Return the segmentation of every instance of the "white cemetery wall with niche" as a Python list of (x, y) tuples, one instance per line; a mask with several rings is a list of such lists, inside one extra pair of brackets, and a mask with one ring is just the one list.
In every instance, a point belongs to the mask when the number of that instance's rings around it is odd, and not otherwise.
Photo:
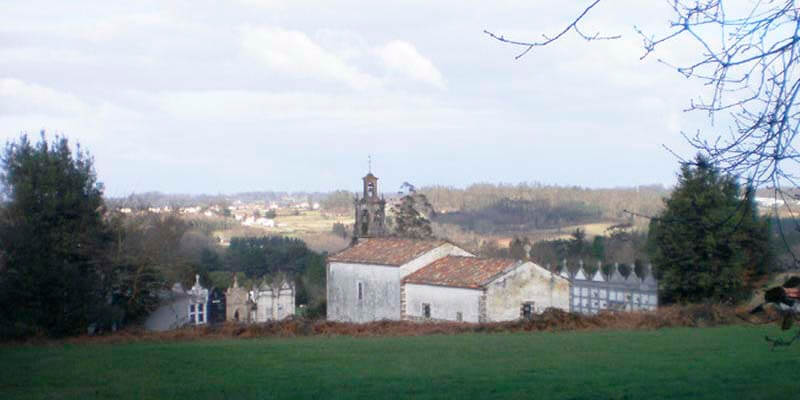
[(571, 278), (570, 301), (570, 311), (587, 314), (594, 314), (602, 310), (623, 311), (646, 311), (655, 310), (658, 305), (658, 299), (657, 282), (650, 271), (645, 271), (644, 280), (632, 270), (626, 279), (619, 271), (618, 265), (614, 265), (610, 276), (604, 276), (600, 269), (589, 279), (582, 266)]

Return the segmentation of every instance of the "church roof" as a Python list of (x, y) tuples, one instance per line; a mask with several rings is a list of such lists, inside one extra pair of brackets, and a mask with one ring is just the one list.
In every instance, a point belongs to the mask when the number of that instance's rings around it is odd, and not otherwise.
[(407, 276), (402, 282), (407, 283), (412, 283), (469, 288), (480, 288), (490, 282), (498, 275), (519, 264), (519, 262), (509, 259), (467, 257), (463, 256), (447, 256), (436, 261)]
[(341, 262), (382, 265), (399, 266), (403, 265), (420, 256), (446, 243), (444, 240), (422, 240), (399, 238), (367, 238), (359, 240), (358, 243), (338, 253), (328, 257), (328, 262)]

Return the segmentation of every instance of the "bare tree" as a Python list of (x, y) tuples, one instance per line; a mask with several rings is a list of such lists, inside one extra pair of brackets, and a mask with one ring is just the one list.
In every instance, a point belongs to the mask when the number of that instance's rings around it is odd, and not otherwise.
[[(745, 177), (755, 187), (767, 185), (776, 189), (776, 195), (784, 200), (800, 198), (782, 189), (799, 189), (800, 185), (797, 175), (800, 155), (793, 142), (800, 128), (800, 115), (797, 110), (800, 79), (798, 64), (800, 55), (800, 10), (793, 0), (726, 2), (722, 0), (668, 0), (672, 12), (669, 32), (661, 36), (653, 36), (635, 28), (643, 40), (643, 59), (654, 53), (665, 42), (685, 37), (699, 45), (700, 50), (688, 65), (674, 66), (667, 60), (658, 60), (686, 77), (699, 80), (711, 90), (705, 96), (699, 95), (689, 103), (687, 111), (704, 111), (714, 124), (719, 118), (730, 122), (726, 134), (709, 136), (699, 132), (693, 135), (683, 134), (692, 146), (704, 153), (725, 172)], [(585, 34), (578, 26), (602, 0), (594, 0), (559, 33), (539, 41), (516, 41), (485, 30), (493, 39), (525, 49), (516, 58), (524, 56), (533, 48), (550, 44), (572, 31), (587, 40), (614, 39), (620, 35)]]

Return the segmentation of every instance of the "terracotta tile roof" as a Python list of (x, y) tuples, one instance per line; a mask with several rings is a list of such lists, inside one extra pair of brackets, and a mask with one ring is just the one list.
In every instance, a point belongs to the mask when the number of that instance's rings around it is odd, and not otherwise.
[(447, 256), (432, 263), (407, 276), (402, 282), (407, 283), (413, 283), (470, 288), (481, 288), (497, 275), (516, 265), (517, 261), (509, 259), (467, 257), (461, 256)]
[(384, 265), (400, 266), (446, 243), (444, 240), (420, 240), (397, 238), (370, 238), (360, 240), (357, 244), (346, 249), (338, 253), (328, 257), (328, 262), (343, 262)]

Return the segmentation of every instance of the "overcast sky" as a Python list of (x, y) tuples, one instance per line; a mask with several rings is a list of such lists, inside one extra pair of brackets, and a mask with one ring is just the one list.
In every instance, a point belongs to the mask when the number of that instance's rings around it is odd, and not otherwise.
[(584, 30), (623, 35), (620, 40), (588, 43), (571, 34), (549, 47), (536, 49), (520, 60), (513, 59), (520, 50), (492, 40), (482, 33), (485, 28), (511, 38), (532, 39), (561, 30), (589, 1), (451, 1), (359, 2), (255, 0), (225, 1), (4, 1), (0, 21), (0, 136), (12, 141), (22, 133), (62, 133), (94, 154), (98, 174), (111, 196), (154, 190), (173, 193), (225, 193), (260, 190), (357, 190), (370, 153), (384, 191), (396, 191), (402, 182), (462, 186), (476, 182), (526, 182), (603, 187), (674, 183), (678, 162), (663, 146), (692, 157), (679, 132), (707, 128), (704, 116), (681, 112), (698, 93), (698, 86), (657, 61), (658, 57), (675, 60), (693, 51), (675, 44), (644, 60), (634, 24), (655, 35), (668, 30), (669, 13), (662, 1), (606, 0), (587, 17)]

